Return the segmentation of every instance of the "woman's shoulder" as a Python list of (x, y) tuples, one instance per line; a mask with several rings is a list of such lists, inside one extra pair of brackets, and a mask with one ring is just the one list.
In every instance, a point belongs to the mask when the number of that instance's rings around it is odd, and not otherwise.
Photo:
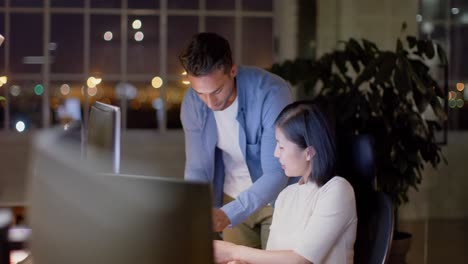
[(330, 179), (327, 183), (320, 188), (321, 192), (336, 192), (344, 194), (348, 194), (354, 196), (354, 190), (351, 184), (344, 178), (340, 176), (334, 176), (334, 177)]
[(287, 186), (280, 192), (277, 198), (276, 203), (277, 203), (282, 200), (289, 196), (289, 194), (294, 193), (298, 187), (298, 183), (294, 183)]

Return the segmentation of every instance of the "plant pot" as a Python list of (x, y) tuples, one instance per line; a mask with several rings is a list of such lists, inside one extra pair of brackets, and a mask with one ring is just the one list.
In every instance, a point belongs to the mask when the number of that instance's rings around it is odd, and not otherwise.
[(390, 254), (388, 262), (390, 264), (407, 264), (406, 257), (411, 245), (412, 236), (410, 233), (402, 232), (395, 232), (391, 247)]

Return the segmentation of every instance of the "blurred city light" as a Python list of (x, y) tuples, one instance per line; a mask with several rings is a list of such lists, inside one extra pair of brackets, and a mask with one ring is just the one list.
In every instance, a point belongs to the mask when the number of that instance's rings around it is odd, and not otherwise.
[(62, 95), (66, 95), (70, 93), (70, 89), (71, 90), (69, 85), (67, 84), (62, 84), (60, 88), (60, 91)]
[(112, 32), (110, 31), (108, 31), (104, 33), (104, 39), (105, 41), (109, 41), (112, 40), (113, 36)]
[(102, 82), (102, 78), (96, 78), (93, 76), (92, 76), (87, 79), (87, 86), (90, 88), (94, 87)]
[(455, 100), (449, 100), (449, 107), (451, 108), (455, 108), (457, 105), (457, 101)]
[(181, 82), (184, 84), (187, 85), (191, 84), (190, 83), (190, 81), (186, 80), (185, 80)]
[(457, 95), (456, 92), (452, 91), (450, 91), (448, 95), (448, 99), (451, 100), (456, 99)]
[(97, 87), (95, 86), (93, 87), (89, 87), (88, 90), (88, 95), (91, 96), (95, 96), (97, 93)]
[(146, 101), (148, 97), (147, 93), (143, 90), (139, 90), (137, 93), (137, 100), (141, 102), (142, 103)]
[(116, 87), (116, 92), (117, 94), (120, 98), (133, 99), (135, 98), (137, 94), (137, 90), (135, 86), (129, 83), (125, 82), (119, 82)]
[(37, 84), (34, 88), (34, 93), (37, 95), (42, 95), (44, 91), (44, 86), (41, 84)]
[(54, 42), (50, 42), (48, 47), (50, 51), (52, 51), (56, 50), (58, 45), (56, 45), (58, 44)]
[(109, 104), (112, 104), (111, 100), (108, 98), (106, 97), (99, 100), (103, 103)]
[(418, 14), (416, 16), (416, 20), (418, 23), (422, 22), (423, 18), (422, 15)]
[(141, 42), (143, 40), (144, 36), (143, 32), (139, 31), (137, 32), (136, 32), (134, 37), (137, 42)]
[(26, 127), (24, 122), (22, 121), (18, 121), (15, 126), (16, 130), (21, 133), (22, 132), (24, 131)]
[(130, 103), (130, 107), (135, 110), (139, 110), (141, 107), (141, 103), (137, 100), (132, 100)]
[(456, 89), (459, 91), (463, 91), (463, 90), (465, 87), (464, 83), (457, 83), (456, 85)]
[(155, 98), (157, 99), (153, 100), (152, 104), (153, 108), (157, 110), (161, 110), (163, 107), (163, 100), (160, 98)]
[(133, 29), (140, 29), (142, 26), (142, 24), (140, 20), (137, 19), (133, 21), (132, 26)]
[(7, 83), (8, 79), (7, 76), (1, 76), (0, 79), (0, 87)]
[(462, 108), (464, 105), (464, 100), (462, 99), (457, 99), (456, 102), (458, 108)]
[(20, 95), (21, 91), (21, 90), (20, 86), (16, 85), (12, 85), (10, 88), (10, 92), (13, 96), (17, 96)]
[(431, 22), (424, 22), (422, 26), (422, 31), (427, 34), (431, 34), (434, 30), (434, 24)]
[(459, 14), (460, 11), (459, 8), (451, 8), (451, 12), (454, 16), (455, 15)]
[(157, 76), (153, 78), (151, 82), (152, 86), (157, 89), (159, 88), (163, 85), (163, 81), (161, 77)]

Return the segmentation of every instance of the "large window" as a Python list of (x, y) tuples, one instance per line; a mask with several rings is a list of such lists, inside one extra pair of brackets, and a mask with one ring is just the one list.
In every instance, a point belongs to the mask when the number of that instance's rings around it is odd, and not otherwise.
[(419, 24), (419, 29), (421, 37), (430, 38), (435, 40), (443, 46), (447, 53), (449, 61), (449, 74), (448, 79), (449, 87), (449, 129), (460, 129), (464, 130), (468, 129), (468, 99), (468, 71), (465, 62), (468, 61), (468, 49), (465, 48), (468, 44), (468, 1), (462, 0), (420, 0), (420, 14), (416, 14), (416, 19)]
[[(273, 0), (77, 0), (60, 0), (40, 1), (14, 0), (6, 1), (0, 0), (0, 33), (6, 36), (6, 42), (0, 49), (0, 76), (7, 76), (9, 81), (0, 88), (0, 95), (6, 97), (8, 103), (0, 102), (0, 126), (15, 129), (17, 122), (24, 122), (26, 129), (42, 127), (64, 123), (70, 117), (65, 110), (73, 104), (77, 117), (81, 117), (83, 101), (87, 98), (90, 104), (96, 100), (120, 106), (123, 112), (123, 125), (127, 128), (180, 128), (180, 104), (189, 85), (183, 83), (182, 69), (177, 56), (194, 33), (206, 31), (219, 33), (230, 42), (236, 63), (269, 67), (273, 62)], [(81, 102), (81, 109), (76, 110), (76, 102)]]

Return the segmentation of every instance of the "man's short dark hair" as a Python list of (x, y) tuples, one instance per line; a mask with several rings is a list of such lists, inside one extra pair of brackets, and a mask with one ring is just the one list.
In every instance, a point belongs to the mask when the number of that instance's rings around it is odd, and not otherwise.
[(189, 74), (195, 76), (203, 76), (209, 74), (217, 69), (224, 69), (225, 72), (229, 72), (233, 65), (231, 49), (228, 41), (219, 35), (214, 33), (200, 33), (193, 36), (189, 44), (182, 52), (179, 56), (179, 59), (183, 67), (187, 72)]
[(316, 152), (315, 157), (311, 159), (312, 169), (311, 174), (308, 179), (314, 182), (319, 186), (322, 186), (335, 176), (336, 162), (337, 159), (334, 135), (330, 127), (328, 120), (318, 106), (309, 101), (297, 101), (285, 107), (279, 115), (275, 124), (283, 133), (287, 139), (291, 141), (303, 149), (312, 146)]

